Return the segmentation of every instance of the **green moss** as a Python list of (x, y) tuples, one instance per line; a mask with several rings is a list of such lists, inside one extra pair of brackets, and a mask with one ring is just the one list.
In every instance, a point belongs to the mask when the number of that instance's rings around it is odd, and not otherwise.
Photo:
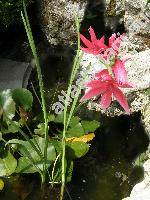
[[(18, 23), (20, 20), (21, 19), (20, 12), (22, 9), (22, 0), (0, 0), (0, 27), (3, 29), (9, 26), (14, 23)], [(27, 6), (33, 2), (33, 0), (25, 0), (25, 2)]]

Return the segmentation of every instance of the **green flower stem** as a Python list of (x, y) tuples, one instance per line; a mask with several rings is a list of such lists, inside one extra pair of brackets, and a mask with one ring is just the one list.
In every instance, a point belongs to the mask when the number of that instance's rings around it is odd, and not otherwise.
[(90, 63), (87, 68), (83, 78), (79, 85), (77, 89), (76, 95), (73, 101), (71, 109), (69, 115), (67, 122), (66, 128), (68, 128), (68, 127), (70, 123), (70, 121), (74, 113), (74, 111), (76, 107), (79, 97), (81, 93), (81, 91), (83, 84), (85, 81), (87, 77), (89, 69), (90, 69), (91, 65), (91, 63)]
[(48, 125), (46, 109), (46, 105), (44, 95), (44, 89), (42, 76), (40, 64), (38, 56), (32, 33), (28, 18), (26, 9), (24, 1), (23, 0), (24, 15), (22, 11), (21, 14), (21, 15), (25, 28), (29, 42), (33, 55), (33, 56), (35, 60), (36, 68), (38, 76), (40, 91), (41, 98), (42, 102), (42, 109), (44, 117), (45, 127), (45, 139), (44, 152), (44, 156), (43, 173), (43, 178), (42, 182), (44, 183), (46, 180), (47, 165), (46, 167), (47, 159), (47, 155), (48, 137)]
[(111, 66), (107, 66), (108, 71), (109, 75), (113, 76), (113, 74)]
[(106, 68), (107, 69), (109, 74), (112, 76), (113, 76), (113, 72), (111, 66), (101, 60), (98, 61), (103, 64)]
[(80, 56), (80, 35), (79, 31), (80, 25), (79, 20), (76, 16), (76, 21), (75, 19), (77, 29), (78, 37), (78, 47), (77, 54), (75, 58), (72, 71), (67, 92), (66, 98), (65, 100), (64, 117), (64, 122), (63, 120), (64, 126), (63, 130), (62, 145), (62, 172), (61, 185), (61, 189), (60, 200), (63, 200), (64, 191), (65, 185), (65, 161), (66, 145), (66, 138), (67, 122), (67, 118), (68, 102), (68, 97), (70, 97), (72, 85), (73, 82), (76, 74), (79, 67), (80, 59), (81, 61), (82, 53)]

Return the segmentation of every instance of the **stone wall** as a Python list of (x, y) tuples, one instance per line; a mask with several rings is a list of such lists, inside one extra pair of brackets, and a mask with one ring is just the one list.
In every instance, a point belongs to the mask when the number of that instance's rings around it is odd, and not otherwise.
[(52, 45), (71, 45), (77, 41), (76, 27), (75, 22), (75, 18), (76, 14), (82, 21), (83, 18), (85, 9), (87, 4), (87, 0), (39, 0), (39, 6), (38, 4), (39, 12), (39, 16), (40, 22), (42, 29), (48, 40)]

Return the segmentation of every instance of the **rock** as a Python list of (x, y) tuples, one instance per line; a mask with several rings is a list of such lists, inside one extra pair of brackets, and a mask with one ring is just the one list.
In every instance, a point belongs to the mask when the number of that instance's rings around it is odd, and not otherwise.
[(22, 62), (18, 62), (8, 59), (4, 59), (0, 58), (0, 90), (9, 89), (13, 89), (18, 88), (27, 87), (29, 76), (31, 72), (31, 65), (28, 63)]
[(126, 31), (130, 40), (130, 47), (131, 49), (135, 49), (139, 51), (144, 50), (150, 48), (150, 43), (149, 39), (150, 35), (150, 4), (149, 2), (148, 4), (146, 0), (134, 0), (136, 1), (128, 0), (122, 0), (118, 1), (114, 0), (106, 0), (106, 15), (105, 13), (106, 21), (106, 28), (112, 31), (112, 32), (116, 32), (117, 26), (120, 26), (120, 24), (123, 24)]
[(106, 9), (105, 16), (105, 23), (106, 29), (107, 29), (113, 32), (116, 32), (118, 26), (119, 26), (124, 23), (125, 6), (125, 0), (119, 0), (121, 1), (113, 0), (105, 0), (105, 5)]
[(149, 139), (150, 137), (150, 103), (149, 103), (141, 110), (142, 116), (142, 120), (145, 127), (147, 133), (149, 133)]
[(143, 168), (144, 166), (144, 172), (145, 176), (143, 181), (135, 185), (131, 193), (130, 197), (123, 199), (124, 200), (149, 200), (150, 196), (150, 158), (144, 163)]
[(126, 9), (124, 17), (124, 24), (129, 36), (130, 42), (132, 44), (132, 48), (134, 47), (135, 49), (139, 51), (144, 50), (150, 48), (150, 43), (149, 39), (150, 35), (150, 4), (147, 4), (147, 1), (144, 0), (136, 1), (136, 3), (130, 0), (126, 0)]
[(77, 38), (75, 22), (75, 15), (76, 15), (81, 19), (83, 18), (85, 9), (86, 8), (87, 0), (41, 0), (43, 1), (39, 1), (39, 13), (40, 23), (42, 27), (42, 29), (46, 36), (50, 44), (57, 45), (57, 44), (62, 45), (71, 45), (76, 42)]
[[(128, 78), (129, 82), (136, 86), (132, 89), (128, 89), (124, 90), (128, 99), (132, 114), (134, 112), (142, 111), (141, 110), (143, 109), (148, 105), (150, 100), (150, 96), (146, 91), (150, 86), (150, 50), (146, 50), (138, 53), (136, 53), (132, 56), (132, 60), (130, 60), (126, 62), (126, 68), (128, 72)], [(89, 71), (89, 72), (87, 81), (88, 80), (97, 72), (103, 69), (103, 65), (101, 65), (96, 57), (92, 55), (84, 54), (83, 60), (81, 64), (81, 71), (84, 71), (87, 67), (90, 62), (93, 67)], [(94, 101), (90, 101), (88, 104), (88, 108), (91, 110), (101, 111), (103, 113), (109, 116), (113, 116), (117, 115), (126, 114), (118, 104), (112, 103), (110, 107), (106, 110), (105, 111), (101, 109), (99, 104)]]

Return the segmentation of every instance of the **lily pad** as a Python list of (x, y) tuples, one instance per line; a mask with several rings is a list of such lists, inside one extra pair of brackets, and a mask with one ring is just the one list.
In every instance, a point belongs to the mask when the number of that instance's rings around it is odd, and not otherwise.
[(9, 152), (8, 152), (6, 156), (7, 157), (1, 158), (0, 159), (0, 176), (8, 176), (15, 172), (15, 170), (17, 166), (17, 162), (13, 155)]
[(87, 143), (76, 141), (78, 142), (70, 142), (72, 143), (67, 142), (66, 145), (66, 153), (67, 159), (71, 160), (77, 158), (79, 158), (85, 155), (89, 150), (89, 145)]
[(0, 191), (2, 191), (4, 187), (4, 182), (1, 178), (0, 180)]
[(16, 104), (17, 105), (21, 107), (23, 107), (23, 109), (27, 112), (31, 109), (33, 101), (33, 97), (31, 92), (28, 90), (24, 88), (19, 88), (12, 91), (12, 97)]
[[(44, 158), (43, 160), (40, 156), (31, 145), (29, 142), (25, 141), (23, 147), (22, 145), (19, 149), (20, 153), (21, 151), (22, 157), (19, 159), (18, 164), (16, 171), (18, 173), (33, 173), (41, 170), (42, 172), (43, 168), (43, 166)], [(49, 143), (48, 145), (47, 152), (47, 167), (49, 167), (55, 159), (56, 158), (56, 154), (55, 149), (53, 145)], [(44, 138), (38, 137), (36, 137), (36, 141), (39, 146), (41, 150), (42, 154), (44, 154), (44, 148), (45, 142)]]
[(13, 118), (15, 115), (15, 103), (12, 98), (11, 90), (7, 89), (9, 90), (5, 90), (1, 92), (0, 93), (0, 119), (3, 115), (3, 120), (6, 121)]
[(100, 123), (99, 122), (94, 120), (92, 121), (87, 121), (83, 120), (85, 121), (81, 121), (81, 123), (85, 133), (94, 132), (100, 125)]
[(84, 135), (84, 130), (81, 124), (82, 123), (80, 123), (76, 124), (76, 125), (69, 128), (67, 132), (66, 130), (66, 135), (67, 139), (69, 137), (79, 137)]

